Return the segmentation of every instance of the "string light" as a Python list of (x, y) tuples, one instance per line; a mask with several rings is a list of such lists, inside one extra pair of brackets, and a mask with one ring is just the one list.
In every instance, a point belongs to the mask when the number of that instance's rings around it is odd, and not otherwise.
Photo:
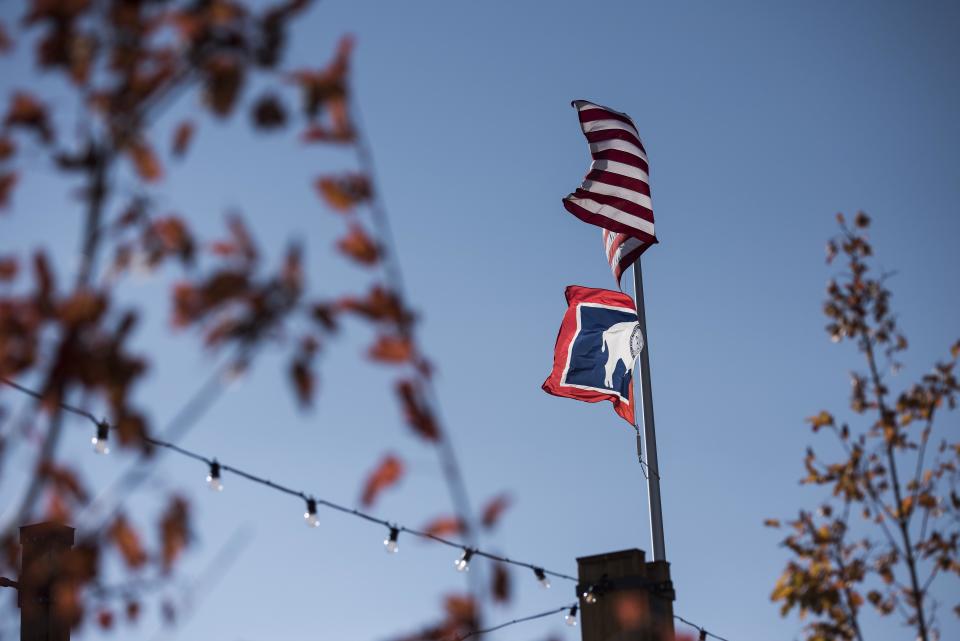
[(532, 568), (536, 578), (544, 589), (549, 589), (551, 586), (550, 582), (543, 569), (539, 567)]
[(394, 554), (398, 552), (398, 543), (399, 529), (396, 527), (391, 527), (388, 538), (384, 540), (385, 551), (390, 554)]
[(99, 454), (105, 455), (109, 453), (108, 439), (109, 435), (109, 425), (105, 422), (101, 421), (96, 423), (96, 435), (90, 440), (94, 447), (94, 451)]
[[(428, 532), (393, 524), (355, 509), (348, 508), (329, 501), (309, 497), (303, 492), (274, 482), (241, 469), (220, 463), (203, 455), (178, 446), (173, 443), (147, 436), (144, 441), (156, 447), (161, 447), (187, 457), (207, 464), (210, 468), (208, 480), (213, 477), (213, 470), (230, 472), (258, 484), (282, 493), (306, 500), (307, 509), (303, 516), (309, 526), (316, 527), (320, 524), (316, 514), (318, 505), (390, 528), (392, 534), (384, 542), (387, 549), (394, 530), (404, 532), (448, 546), (463, 549), (463, 555), (454, 563), (458, 570), (467, 572), (470, 559), (475, 555), (511, 565), (531, 569), (544, 587), (548, 585), (547, 575), (577, 583), (577, 577), (541, 568), (535, 565), (476, 549), (465, 548), (460, 544)], [(61, 402), (60, 407), (70, 413), (86, 418), (97, 427), (97, 436), (92, 439), (96, 451), (106, 454), (109, 450), (107, 444), (110, 425), (83, 409)], [(43, 400), (43, 394), (0, 376), (0, 382), (38, 400)], [(708, 637), (721, 641), (729, 641), (674, 613), (675, 619), (696, 629), (702, 638)], [(565, 607), (513, 621), (480, 632), (485, 632), (545, 616), (568, 609)], [(573, 604), (565, 616), (566, 625), (577, 626), (578, 604)], [(591, 585), (584, 594), (584, 600), (591, 604), (597, 600)]]
[(473, 549), (465, 548), (462, 554), (454, 563), (455, 569), (459, 572), (469, 572), (469, 563), (474, 553)]
[(220, 464), (214, 459), (210, 464), (209, 472), (206, 478), (206, 481), (211, 490), (219, 492), (223, 490), (223, 485), (221, 479), (221, 473)]
[(594, 590), (594, 586), (590, 585), (582, 594), (582, 597), (585, 602), (589, 604), (593, 604), (597, 602), (597, 596)]
[(304, 514), (305, 523), (310, 527), (318, 527), (319, 523), (319, 520), (317, 516), (317, 502), (313, 497), (306, 499), (306, 511)]

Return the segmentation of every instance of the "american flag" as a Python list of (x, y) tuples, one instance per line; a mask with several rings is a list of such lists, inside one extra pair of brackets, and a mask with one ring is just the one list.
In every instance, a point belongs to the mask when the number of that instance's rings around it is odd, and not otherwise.
[(583, 100), (578, 100), (571, 103), (577, 109), (582, 130), (588, 142), (593, 160), (590, 170), (579, 188), (563, 200), (565, 209), (583, 221), (603, 228), (606, 254), (618, 283), (623, 272), (651, 245), (657, 243), (648, 176), (649, 169), (646, 153), (633, 122), (626, 114)]
[(622, 287), (620, 283), (622, 275), (640, 256), (651, 244), (625, 234), (614, 232), (604, 229), (602, 233), (605, 253), (618, 286)]

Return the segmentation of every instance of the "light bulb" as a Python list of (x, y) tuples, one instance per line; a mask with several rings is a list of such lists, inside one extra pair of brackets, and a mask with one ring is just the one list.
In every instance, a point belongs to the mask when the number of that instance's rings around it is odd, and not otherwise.
[(597, 602), (597, 597), (594, 591), (594, 586), (590, 585), (582, 594), (584, 601), (589, 604), (593, 604)]
[(533, 569), (535, 576), (544, 589), (549, 589), (551, 586), (550, 582), (543, 569), (538, 567)]
[(567, 625), (573, 627), (577, 626), (577, 615), (578, 607), (575, 603), (567, 613), (564, 618)]
[(318, 527), (319, 523), (317, 515), (317, 507), (316, 500), (310, 497), (307, 501), (307, 509), (304, 515), (305, 522), (310, 527)]
[(454, 566), (457, 571), (461, 572), (465, 572), (469, 571), (469, 563), (471, 558), (473, 554), (473, 550), (469, 549), (464, 549), (463, 554), (454, 562)]
[(106, 422), (97, 423), (97, 431), (95, 436), (90, 440), (94, 447), (94, 451), (99, 454), (109, 454), (108, 438), (109, 426)]
[(394, 554), (398, 552), (398, 541), (399, 529), (391, 526), (388, 538), (384, 540), (385, 551), (390, 554)]
[(220, 464), (215, 460), (210, 463), (210, 469), (206, 479), (207, 483), (211, 490), (216, 491), (222, 491), (223, 487), (220, 471)]

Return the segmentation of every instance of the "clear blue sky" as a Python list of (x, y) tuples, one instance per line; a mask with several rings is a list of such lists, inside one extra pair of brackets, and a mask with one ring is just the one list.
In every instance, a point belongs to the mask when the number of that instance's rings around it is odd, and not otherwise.
[[(613, 287), (597, 230), (564, 213), (559, 200), (578, 184), (590, 161), (569, 100), (583, 97), (630, 113), (650, 153), (653, 200), (661, 243), (643, 258), (667, 545), (677, 592), (676, 612), (734, 641), (797, 638), (800, 622), (781, 619), (768, 597), (786, 557), (763, 520), (815, 505), (815, 493), (798, 487), (804, 448), (814, 442), (802, 419), (825, 407), (843, 413), (855, 352), (827, 341), (819, 308), (830, 271), (822, 260), (836, 211), (866, 210), (876, 222), (872, 236), (884, 267), (895, 270), (893, 303), (913, 344), (902, 381), (919, 374), (957, 338), (960, 217), (960, 9), (953, 3), (675, 3), (329, 2), (316, 6), (295, 30), (289, 66), (323, 66), (343, 32), (357, 35), (354, 80), (412, 299), (421, 312), (424, 346), (437, 363), (439, 392), (475, 505), (506, 489), (516, 502), (485, 546), (573, 574), (575, 557), (632, 547), (649, 548), (645, 493), (631, 432), (609, 408), (550, 397), (539, 389), (549, 370), (566, 284)], [(397, 557), (384, 555), (380, 528), (325, 511), (317, 531), (302, 526), (302, 504), (226, 476), (223, 494), (207, 492), (199, 465), (170, 458), (130, 510), (149, 525), (157, 499), (170, 489), (187, 493), (195, 510), (197, 539), (179, 579), (189, 585), (237, 530), (253, 536), (216, 587), (196, 590), (197, 608), (170, 638), (259, 641), (315, 639), (375, 640), (415, 628), (438, 609), (442, 593), (465, 587), (450, 550), (403, 539)], [(357, 502), (362, 478), (386, 449), (408, 460), (411, 474), (376, 506), (377, 515), (416, 526), (450, 510), (433, 451), (406, 434), (390, 392), (389, 377), (360, 357), (370, 336), (355, 326), (326, 353), (318, 410), (306, 416), (293, 407), (280, 354), (269, 354), (214, 407), (183, 444), (341, 503)], [(219, 229), (225, 211), (238, 207), (275, 252), (292, 236), (306, 239), (313, 290), (333, 294), (357, 286), (364, 277), (329, 251), (343, 224), (316, 201), (309, 179), (350, 162), (344, 153), (299, 147), (294, 132), (272, 139), (248, 133), (245, 124), (203, 122), (187, 163), (169, 165), (163, 201), (208, 235)], [(123, 287), (124, 295), (153, 314), (137, 336), (140, 345), (158, 357), (139, 397), (158, 423), (168, 419), (213, 361), (194, 336), (168, 336), (167, 273)], [(16, 196), (14, 213), (0, 220), (0, 253), (49, 241), (65, 274), (75, 259), (79, 212), (51, 170), (36, 162)], [(527, 573), (518, 573), (511, 607), (490, 609), (491, 623), (569, 603), (574, 591), (561, 582), (544, 592)], [(76, 423), (62, 450), (100, 488), (125, 468), (122, 457), (93, 458), (86, 424)], [(557, 617), (491, 634), (498, 641), (580, 637)], [(23, 49), (0, 63), (3, 92), (35, 83)], [(33, 455), (22, 446), (0, 485), (0, 505), (7, 506)], [(154, 128), (164, 147), (174, 124), (198, 104), (190, 95)], [(152, 640), (158, 629), (155, 608), (138, 625), (111, 636)], [(957, 594), (956, 581), (945, 590), (943, 638), (960, 636), (949, 610)], [(904, 639), (905, 630), (869, 621), (871, 639)], [(20, 7), (5, 2), (0, 12), (7, 21)]]

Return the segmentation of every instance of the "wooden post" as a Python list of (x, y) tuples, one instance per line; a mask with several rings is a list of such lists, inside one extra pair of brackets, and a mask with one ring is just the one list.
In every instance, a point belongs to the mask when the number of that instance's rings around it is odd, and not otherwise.
[(674, 637), (673, 601), (675, 597), (667, 561), (646, 562), (644, 551), (637, 549), (578, 558), (578, 592), (582, 627), (582, 641), (672, 641)]
[(58, 523), (46, 522), (20, 527), (21, 561), (19, 584), (18, 606), (21, 610), (21, 641), (70, 641), (70, 622), (60, 616), (55, 607), (55, 592), (52, 588), (61, 574), (64, 554), (73, 546), (75, 529)]

